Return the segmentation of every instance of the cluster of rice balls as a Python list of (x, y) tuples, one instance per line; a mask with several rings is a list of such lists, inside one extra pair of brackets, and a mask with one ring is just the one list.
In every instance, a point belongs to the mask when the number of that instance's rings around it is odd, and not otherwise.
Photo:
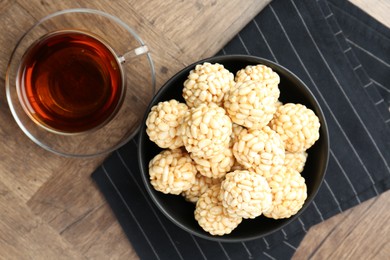
[(305, 179), (301, 176), (307, 157), (306, 151), (318, 140), (320, 124), (319, 119), (312, 110), (300, 104), (284, 103), (279, 101), (280, 92), (278, 86), (280, 79), (278, 74), (265, 65), (249, 65), (237, 72), (235, 76), (220, 64), (202, 63), (191, 70), (184, 84), (183, 93), (185, 104), (173, 99), (159, 103), (152, 108), (146, 121), (146, 131), (151, 141), (164, 149), (149, 162), (149, 173), (152, 186), (159, 192), (181, 195), (188, 201), (196, 204), (194, 215), (200, 226), (212, 235), (222, 235), (231, 233), (244, 219), (262, 216), (275, 219), (288, 218), (300, 211), (307, 197)]

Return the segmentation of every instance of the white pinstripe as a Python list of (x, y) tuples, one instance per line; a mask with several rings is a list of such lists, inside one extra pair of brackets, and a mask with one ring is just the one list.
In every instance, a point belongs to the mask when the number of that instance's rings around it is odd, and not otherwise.
[[(206, 259), (207, 259), (203, 251), (200, 246), (197, 242), (194, 237), (191, 233), (187, 233), (190, 235), (194, 242), (196, 246), (199, 250), (202, 256)], [(153, 212), (156, 216), (159, 221), (159, 222), (163, 227), (163, 229), (167, 232), (164, 227), (162, 223), (160, 221), (158, 216), (150, 204), (148, 200), (147, 201), (149, 205), (152, 209)], [(122, 157), (120, 155), (120, 158), (122, 162), (126, 168), (129, 172), (130, 173), (131, 173), (130, 169), (127, 166), (124, 161)], [(146, 196), (144, 192), (140, 188), (138, 183), (135, 179), (134, 176), (131, 176), (136, 183), (138, 187), (141, 191), (144, 196)], [(132, 141), (137, 148), (138, 146), (138, 145), (134, 138), (130, 141)], [(169, 234), (168, 236), (170, 237)], [(118, 154), (120, 154), (119, 152)], [(172, 242), (172, 239), (171, 240)], [(175, 244), (174, 245), (175, 247)]]
[(363, 88), (366, 88), (372, 85), (373, 82), (371, 80), (370, 82), (363, 86)]
[(261, 36), (270, 52), (274, 60), (274, 61), (278, 63), (278, 61), (269, 44), (261, 30), (255, 19), (253, 19), (255, 25)]
[[(351, 142), (336, 118), (326, 101), (323, 97), (321, 93), (319, 92), (336, 123), (347, 140), (349, 144), (365, 170), (368, 174), (370, 178), (371, 176), (365, 166)], [(314, 86), (318, 89), (316, 85), (308, 72), (307, 68), (306, 68), (295, 49), (290, 40), (288, 39), (294, 51), (305, 70)], [(330, 192), (337, 205), (341, 213), (343, 211), (342, 210), (338, 201), (328, 183), (326, 183), (326, 185)], [(275, 55), (273, 54), (272, 50), (261, 31), (256, 22), (255, 24), (260, 34), (263, 38), (268, 48), (271, 52), (272, 56), (276, 59)], [(303, 221), (299, 218), (299, 220), (301, 224), (304, 231), (307, 232), (304, 226), (304, 225)], [(245, 45), (240, 36), (240, 40), (245, 50), (249, 50), (248, 49)], [(352, 184), (346, 175), (345, 175), (347, 179), (352, 186), (355, 193), (356, 194), (356, 192)], [(319, 208), (317, 206), (316, 208), (320, 214), (322, 219), (323, 219), (321, 212), (317, 209)], [(272, 10), (276, 17), (278, 17), (277, 16), (272, 8), (272, 6), (270, 6)], [(286, 35), (287, 39), (288, 38), (288, 34), (284, 31)], [(359, 198), (356, 196), (356, 199), (360, 202)], [(342, 31), (339, 32), (334, 35), (337, 35), (338, 33), (342, 33)], [(338, 165), (341, 166), (340, 163), (337, 161)], [(341, 167), (341, 168), (344, 173), (346, 172)], [(277, 18), (279, 22), (281, 21)], [(374, 141), (375, 145), (376, 147), (376, 143)], [(296, 5), (293, 2), (294, 6)], [(345, 50), (348, 51), (349, 49)], [(372, 182), (372, 177), (371, 180)]]
[(201, 253), (201, 254), (205, 260), (207, 260), (207, 258), (204, 253), (200, 246), (193, 235), (191, 233), (191, 238), (192, 238), (196, 246), (199, 250)]
[(380, 58), (369, 51), (365, 49), (356, 43), (347, 38), (346, 41), (354, 46), (367, 54), (373, 58), (377, 60), (386, 66), (390, 68), (390, 64), (389, 64), (385, 61)]
[(319, 214), (322, 222), (323, 220), (324, 222), (324, 219), (322, 214), (314, 200), (313, 199), (312, 203), (314, 207)]
[(359, 198), (355, 188), (352, 183), (345, 171), (337, 158), (334, 154), (332, 150), (333, 149), (330, 149), (330, 153), (331, 155), (334, 159), (336, 163), (339, 167), (343, 175), (347, 181), (351, 188), (359, 204), (361, 203), (360, 199)]
[[(153, 212), (156, 216), (160, 224), (168, 235), (172, 243), (176, 249), (176, 250), (181, 258), (182, 259), (183, 259), (176, 246), (172, 240), (169, 234), (166, 230), (164, 226), (161, 222), (161, 221), (155, 211), (150, 204), (148, 200), (147, 201), (149, 206), (152, 210)], [(138, 182), (135, 180), (134, 175), (133, 177), (130, 170), (128, 167), (121, 156), (120, 157), (120, 158), (125, 167), (130, 174), (137, 186), (140, 190), (142, 193), (144, 197), (145, 195), (145, 194), (142, 189), (140, 189)], [(189, 233), (189, 234), (194, 242), (194, 243), (199, 250), (204, 259), (208, 259), (207, 258), (204, 253), (200, 246), (192, 234)], [(138, 145), (134, 138), (131, 141), (136, 145), (134, 146), (138, 147)], [(118, 154), (119, 155), (120, 155), (119, 151)]]
[(384, 99), (383, 98), (381, 99), (375, 103), (376, 106), (384, 102)]
[[(353, 69), (354, 72), (361, 83), (363, 84), (360, 79), (359, 74), (361, 74), (362, 72), (358, 73), (356, 70), (363, 67), (362, 66), (361, 63), (354, 68)], [(372, 79), (368, 78), (368, 76), (367, 77), (369, 81), (370, 79), (370, 82), (362, 87), (365, 89), (370, 85), (372, 84)], [(352, 50), (352, 48), (350, 47), (346, 48), (348, 49), (343, 50), (344, 55), (347, 52)], [(355, 55), (354, 53), (351, 54), (358, 60)], [(363, 72), (364, 74), (366, 74), (364, 70), (363, 68)], [(336, 22), (336, 23), (339, 27), (340, 28), (337, 21)], [(347, 39), (347, 38), (344, 34), (344, 38)], [(350, 59), (345, 55), (348, 60)], [(384, 118), (384, 122), (386, 123), (386, 121)], [(341, 29), (339, 32), (342, 33)], [(339, 40), (335, 37), (338, 42)], [(377, 105), (378, 102), (374, 104)], [(383, 117), (382, 115), (381, 113), (381, 117)], [(349, 45), (348, 42), (347, 44)], [(368, 92), (367, 94), (369, 95)], [(333, 19), (335, 19), (334, 17)], [(334, 36), (336, 36), (335, 34)]]
[(263, 250), (263, 254), (269, 258), (273, 260), (275, 260), (277, 259), (273, 257), (264, 251)]
[(284, 245), (285, 244), (294, 250), (298, 249), (286, 241), (283, 241)]
[[(360, 78), (356, 71), (357, 69), (362, 67), (362, 65), (360, 64), (353, 68), (354, 72), (358, 77), (357, 77), (359, 80), (360, 82)], [(347, 49), (343, 50), (343, 53), (345, 53), (352, 50), (352, 47), (351, 49), (350, 44), (346, 43), (350, 46)], [(338, 23), (335, 18), (333, 18), (335, 21), (337, 25), (340, 30), (339, 32), (338, 30), (338, 35), (339, 33), (343, 33)], [(365, 88), (372, 84), (372, 79), (368, 79), (371, 81), (369, 83), (363, 86), (363, 88)], [(380, 58), (371, 53), (372, 55), (370, 56), (374, 56), (378, 59), (381, 60)], [(344, 37), (348, 43), (348, 39), (344, 34)], [(351, 54), (358, 60), (355, 55), (354, 53)], [(347, 56), (346, 57), (349, 61), (349, 58)], [(339, 40), (335, 37), (338, 42)], [(328, 22), (329, 26), (331, 25)], [(336, 34), (333, 35), (336, 36)], [(362, 72), (365, 73), (365, 72), (366, 71)], [(377, 105), (376, 103), (375, 105)]]
[(349, 47), (346, 49), (342, 51), (345, 53), (352, 50), (352, 49), (353, 48)]
[(340, 212), (344, 211), (341, 208), (340, 204), (332, 190), (326, 180), (327, 179), (324, 179), (324, 183), (325, 185), (328, 189), (332, 196), (332, 197), (336, 203)]
[(356, 71), (357, 69), (362, 68), (362, 65), (360, 64), (358, 65), (352, 69)]
[(253, 256), (248, 248), (244, 242), (241, 242), (242, 245), (246, 251), (248, 255), (248, 258), (251, 259), (253, 258)]
[[(366, 132), (369, 138), (373, 144), (385, 165), (387, 169), (389, 174), (390, 174), (390, 169), (382, 153), (373, 138), (371, 134), (368, 130), (366, 126), (363, 122), (360, 116), (357, 112), (355, 108), (352, 104), (350, 100), (341, 85), (334, 73), (330, 67), (330, 66), (323, 55), (313, 37), (307, 25), (297, 7), (294, 2), (294, 0), (290, 0), (298, 14), (310, 38), (314, 44), (316, 48), (317, 51), (321, 57), (338, 86), (341, 91), (346, 98), (346, 99), (353, 110), (356, 116)], [(371, 175), (367, 170), (369, 177), (372, 184), (375, 184)], [(378, 196), (378, 192), (376, 190), (375, 185), (374, 188)]]
[[(300, 61), (306, 72), (310, 78), (313, 84), (314, 86), (315, 84), (296, 51), (291, 42), (286, 32), (280, 22), (280, 21), (272, 7), (269, 3), (271, 9), (279, 23), (290, 44), (292, 47), (294, 52)], [(340, 164), (336, 158), (336, 161), (343, 173), (345, 177), (351, 186), (352, 190), (356, 193), (355, 194), (357, 198), (357, 194), (356, 191), (349, 178)], [(326, 182), (327, 188), (328, 188), (338, 207), (340, 211), (341, 213), (342, 211), (340, 205), (332, 190), (328, 184)], [(264, 36), (262, 36), (265, 41), (267, 46), (272, 54), (275, 60), (276, 60), (276, 58), (270, 46), (267, 42)], [(316, 208), (319, 213), (321, 217), (321, 219), (323, 219), (322, 215), (317, 206)], [(258, 27), (256, 22), (255, 21), (256, 26), (260, 33), (261, 34), (262, 34), (259, 27)], [(358, 154), (350, 142), (350, 141), (349, 142), (351, 145), (356, 154)], [(342, 127), (338, 124), (341, 130), (343, 131)], [(344, 133), (346, 138), (349, 140), (345, 133)], [(360, 202), (359, 198), (356, 199), (358, 200), (360, 204)], [(337, 121), (335, 117), (334, 115), (335, 122), (336, 121)], [(244, 45), (244, 43), (242, 40), (242, 44)], [(339, 32), (342, 33), (341, 29)], [(333, 156), (335, 155), (332, 152)], [(326, 103), (325, 98), (324, 101)], [(330, 108), (328, 109), (331, 111)], [(333, 116), (333, 111), (332, 113)]]
[(333, 13), (331, 13), (327, 15), (326, 14), (325, 19), (328, 19), (333, 16)]
[(267, 240), (263, 237), (264, 238), (262, 238), (265, 244), (267, 249), (271, 248), (270, 247), (270, 246)]
[[(123, 158), (117, 150), (116, 152), (121, 162), (132, 179), (133, 181), (136, 185), (143, 196), (144, 198), (145, 196), (148, 205), (152, 211), (160, 225), (166, 234), (174, 248), (178, 254), (181, 259), (183, 259), (182, 255), (181, 254), (176, 245), (171, 237), (169, 232), (167, 231), (160, 218), (158, 214), (157, 214), (152, 206), (149, 201), (148, 198), (141, 187), (140, 186), (138, 182), (133, 175), (132, 171), (130, 169), (125, 162)], [(135, 143), (134, 139), (131, 140)]]
[(228, 254), (224, 247), (223, 246), (221, 242), (218, 242), (218, 244), (219, 244), (227, 259), (230, 260), (231, 259)]
[(237, 35), (246, 52), (247, 54), (251, 54), (250, 53), (248, 49), (245, 44), (240, 35), (240, 33), (237, 34)]
[(387, 92), (390, 93), (390, 88), (388, 88), (380, 83), (371, 78), (370, 79), (371, 81), (380, 87)]
[[(253, 20), (261, 36), (265, 42), (268, 48), (271, 52), (271, 54), (274, 58), (276, 62), (277, 62), (276, 58), (273, 52), (264, 36), (255, 20)], [(328, 183), (324, 179), (325, 183), (325, 184), (331, 193), (341, 213), (341, 211), (342, 211), (339, 203), (333, 192), (330, 188)], [(241, 42), (245, 50), (248, 54), (250, 54), (248, 49), (245, 44), (240, 35), (238, 35)], [(193, 238), (195, 243), (199, 249), (203, 257), (206, 259), (206, 257), (202, 251), (200, 247), (196, 241), (194, 237)], [(244, 242), (242, 242), (242, 244), (247, 251), (250, 257), (252, 256), (249, 251)], [(227, 253), (224, 249), (223, 245), (220, 242), (220, 245), (225, 254), (228, 258), (229, 260), (229, 257)], [(263, 254), (272, 259), (276, 259), (275, 258), (265, 252), (263, 252)], [(287, 242), (284, 241), (285, 244), (290, 247), (294, 249), (296, 249), (296, 248)], [(321, 215), (321, 219), (323, 219), (321, 212), (318, 209), (313, 200), (313, 202), (315, 207), (320, 214)], [(304, 225), (304, 223), (299, 219), (300, 223), (301, 222), (303, 230), (306, 232)], [(344, 171), (338, 161), (336, 161), (336, 162), (342, 170), (343, 171)], [(265, 244), (266, 242), (267, 248), (269, 247), (268, 242), (264, 239)], [(287, 235), (283, 229), (282, 230), (282, 231), (286, 238), (287, 236)], [(222, 53), (225, 54), (227, 54), (226, 53), (225, 49), (222, 49)], [(341, 131), (345, 134), (341, 126), (337, 123), (341, 129)], [(355, 152), (356, 152), (349, 140), (348, 141)], [(333, 113), (334, 112), (331, 112), (332, 116), (334, 116)], [(107, 175), (107, 171), (106, 174), (109, 179), (110, 177)], [(297, 55), (299, 60), (300, 60), (299, 56)], [(311, 80), (311, 76), (308, 74), (310, 78)], [(138, 183), (136, 181), (136, 183), (138, 187)], [(121, 197), (121, 195), (118, 191), (118, 193)], [(346, 50), (347, 52), (350, 48)], [(362, 161), (363, 165), (364, 167), (364, 163)], [(294, 6), (296, 5), (293, 2)], [(106, 170), (103, 167), (104, 171)], [(287, 37), (287, 33), (285, 33)], [(304, 68), (305, 70), (306, 72), (306, 68)], [(121, 160), (123, 160), (122, 158), (121, 156)], [(385, 89), (388, 91), (390, 90)], [(336, 120), (335, 116), (334, 119)], [(339, 32), (342, 33), (342, 31)], [(302, 66), (304, 66), (303, 63)], [(383, 102), (383, 100), (380, 101)], [(115, 185), (114, 188), (116, 188)], [(126, 206), (128, 206), (127, 203)], [(332, 14), (329, 16), (330, 17)], [(334, 154), (333, 155), (335, 158)], [(112, 183), (111, 179), (110, 180)]]
[(269, 4), (271, 10), (276, 18), (290, 45), (293, 51), (297, 57), (306, 74), (307, 74), (310, 80), (313, 85), (317, 90), (326, 107), (337, 125), (345, 138), (352, 149), (355, 155), (364, 168), (366, 168), (365, 167), (361, 159), (353, 145), (349, 138), (340, 124), (337, 119), (326, 100), (323, 96), (321, 92), (314, 81), (303, 62), (287, 34), (287, 33), (284, 28), (280, 21), (271, 4)]
[(304, 223), (301, 219), (302, 218), (298, 217), (298, 220), (300, 223), (304, 232), (307, 233), (307, 230)]
[[(278, 18), (273, 9), (270, 3), (269, 5), (271, 9), (278, 21), (281, 27), (292, 47), (294, 52), (300, 61), (306, 72), (314, 85), (316, 85), (315, 84), (307, 70), (304, 65), (295, 49), (292, 44), (288, 36), (280, 22), (279, 18)], [(329, 189), (336, 202), (337, 206), (338, 204), (339, 209), (341, 209), (339, 204), (336, 198), (335, 197), (333, 192), (329, 186), (328, 184), (328, 189)], [(268, 43), (266, 44), (274, 58), (276, 61), (276, 58), (269, 44)], [(323, 220), (322, 214), (319, 210), (317, 206), (316, 208), (320, 215), (322, 220)], [(345, 175), (350, 184), (351, 183), (347, 176)], [(257, 26), (258, 29), (261, 34), (260, 28)], [(345, 133), (345, 136), (348, 140), (348, 138)], [(304, 231), (306, 232), (305, 228), (303, 226)], [(243, 43), (245, 42), (241, 41), (243, 45), (245, 44)], [(266, 41), (265, 37), (262, 38)], [(335, 117), (334, 115), (334, 119), (337, 121)], [(339, 124), (339, 127), (343, 130)], [(354, 191), (354, 187), (352, 185), (352, 187)], [(342, 171), (344, 170), (341, 167)], [(326, 102), (324, 98), (325, 104)], [(245, 47), (244, 47), (245, 49), (247, 48)], [(332, 114), (334, 113), (332, 112), (331, 112)]]
[(103, 171), (110, 182), (120, 197), (121, 200), (131, 215), (139, 229), (140, 229), (145, 239), (149, 245), (151, 249), (155, 255), (157, 259), (160, 259), (159, 255), (158, 255), (148, 237), (145, 233), (142, 227), (138, 221), (134, 214), (120, 192), (119, 191), (117, 187), (112, 180), (105, 168), (103, 163), (102, 167)]
[(281, 230), (284, 236), (284, 240), (285, 238), (287, 241), (288, 237), (288, 236), (284, 229), (282, 228)]

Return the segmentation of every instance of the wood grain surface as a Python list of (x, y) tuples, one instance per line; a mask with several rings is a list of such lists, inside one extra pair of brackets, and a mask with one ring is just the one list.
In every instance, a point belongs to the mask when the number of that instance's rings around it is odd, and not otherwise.
[(364, 0), (350, 0), (350, 2), (357, 6), (364, 11), (375, 18), (377, 20), (388, 27), (390, 27), (390, 18), (389, 20), (390, 7), (389, 0), (370, 0), (372, 1)]
[[(5, 72), (10, 54), (17, 41), (29, 27), (42, 17), (52, 12), (67, 8), (86, 7), (102, 10), (116, 15), (135, 29), (151, 49), (157, 72), (157, 86), (161, 86), (167, 79), (184, 66), (202, 58), (213, 55), (221, 48), (270, 1), (268, 0), (225, 1), (213, 0), (181, 1), (179, 0), (153, 1), (130, 0), (126, 1), (106, 1), (100, 0), (82, 1), (70, 0), (66, 1), (42, 0), (0, 0), (0, 27), (2, 34), (0, 38), (0, 68), (1, 72), (0, 99), (0, 136), (1, 140), (0, 163), (0, 259), (134, 259), (138, 258), (124, 234), (106, 202), (90, 177), (95, 168), (103, 162), (104, 156), (91, 159), (74, 159), (57, 156), (38, 147), (24, 135), (15, 122), (8, 108), (5, 96), (4, 83)], [(366, 259), (383, 259), (390, 255), (389, 214), (390, 191), (380, 196), (333, 218), (311, 229), (295, 255), (295, 259), (310, 258), (327, 259), (359, 258)], [(371, 8), (376, 5), (368, 0), (355, 0), (351, 2), (369, 3), (371, 16), (382, 13), (382, 22), (389, 24), (389, 1), (377, 1), (379, 9)]]
[(2, 32), (0, 39), (0, 68), (1, 72), (0, 101), (0, 135), (1, 139), (0, 160), (0, 246), (0, 259), (134, 259), (138, 258), (108, 206), (89, 175), (104, 161), (104, 156), (91, 159), (80, 159), (64, 158), (50, 153), (40, 148), (27, 138), (19, 128), (12, 117), (5, 97), (4, 80), (7, 64), (12, 50), (23, 33), (39, 19), (58, 10), (81, 7), (98, 9), (115, 15), (131, 26), (150, 47), (157, 74), (157, 87), (161, 86), (166, 80), (183, 67), (195, 61), (215, 54), (253, 18), (270, 0), (229, 1), (213, 0), (181, 1), (182, 0), (152, 1), (129, 0), (125, 1), (107, 1), (99, 0), (83, 1), (71, 0), (67, 1), (31, 0), (0, 0), (0, 28)]

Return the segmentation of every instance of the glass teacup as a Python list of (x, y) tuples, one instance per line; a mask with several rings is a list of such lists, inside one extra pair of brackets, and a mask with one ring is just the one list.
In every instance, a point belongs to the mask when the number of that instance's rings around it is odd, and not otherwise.
[(32, 27), (19, 41), (12, 55), (7, 72), (6, 79), (7, 98), (14, 118), (27, 136), (42, 147), (56, 153), (71, 156), (91, 156), (109, 152), (120, 147), (135, 135), (144, 112), (155, 91), (155, 79), (154, 68), (148, 48), (136, 33), (128, 26), (116, 17), (100, 11), (88, 9), (71, 9), (55, 13), (44, 18)]

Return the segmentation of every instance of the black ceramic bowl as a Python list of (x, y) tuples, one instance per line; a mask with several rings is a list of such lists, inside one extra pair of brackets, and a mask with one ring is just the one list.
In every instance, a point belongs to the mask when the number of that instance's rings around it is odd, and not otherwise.
[[(214, 57), (199, 61), (185, 68), (170, 79), (159, 91), (152, 100), (146, 113), (140, 130), (138, 156), (139, 164), (143, 180), (147, 190), (153, 201), (166, 217), (181, 228), (193, 234), (203, 238), (216, 241), (231, 242), (244, 241), (262, 237), (280, 229), (294, 220), (307, 208), (315, 196), (321, 185), (327, 166), (329, 150), (328, 130), (323, 113), (316, 99), (306, 85), (296, 76), (288, 70), (279, 65), (267, 60), (257, 57), (241, 55), (224, 56)], [(270, 67), (280, 75), (280, 82), (279, 86), (281, 95), (279, 99), (284, 103), (290, 102), (303, 104), (314, 111), (319, 118), (321, 124), (319, 140), (308, 151), (308, 158), (302, 176), (306, 179), (308, 197), (302, 209), (295, 215), (287, 219), (275, 220), (261, 216), (254, 219), (246, 219), (234, 230), (230, 234), (222, 236), (213, 236), (203, 230), (198, 224), (194, 217), (194, 213), (195, 205), (185, 201), (182, 196), (164, 194), (155, 190), (150, 183), (149, 179), (148, 166), (149, 161), (162, 150), (162, 149), (150, 141), (146, 133), (146, 127), (145, 123), (147, 115), (152, 107), (159, 102), (174, 99), (184, 102), (182, 95), (183, 83), (191, 70), (198, 64), (203, 62), (218, 63), (223, 64), (228, 70), (234, 74), (239, 70), (249, 65), (263, 64)]]

